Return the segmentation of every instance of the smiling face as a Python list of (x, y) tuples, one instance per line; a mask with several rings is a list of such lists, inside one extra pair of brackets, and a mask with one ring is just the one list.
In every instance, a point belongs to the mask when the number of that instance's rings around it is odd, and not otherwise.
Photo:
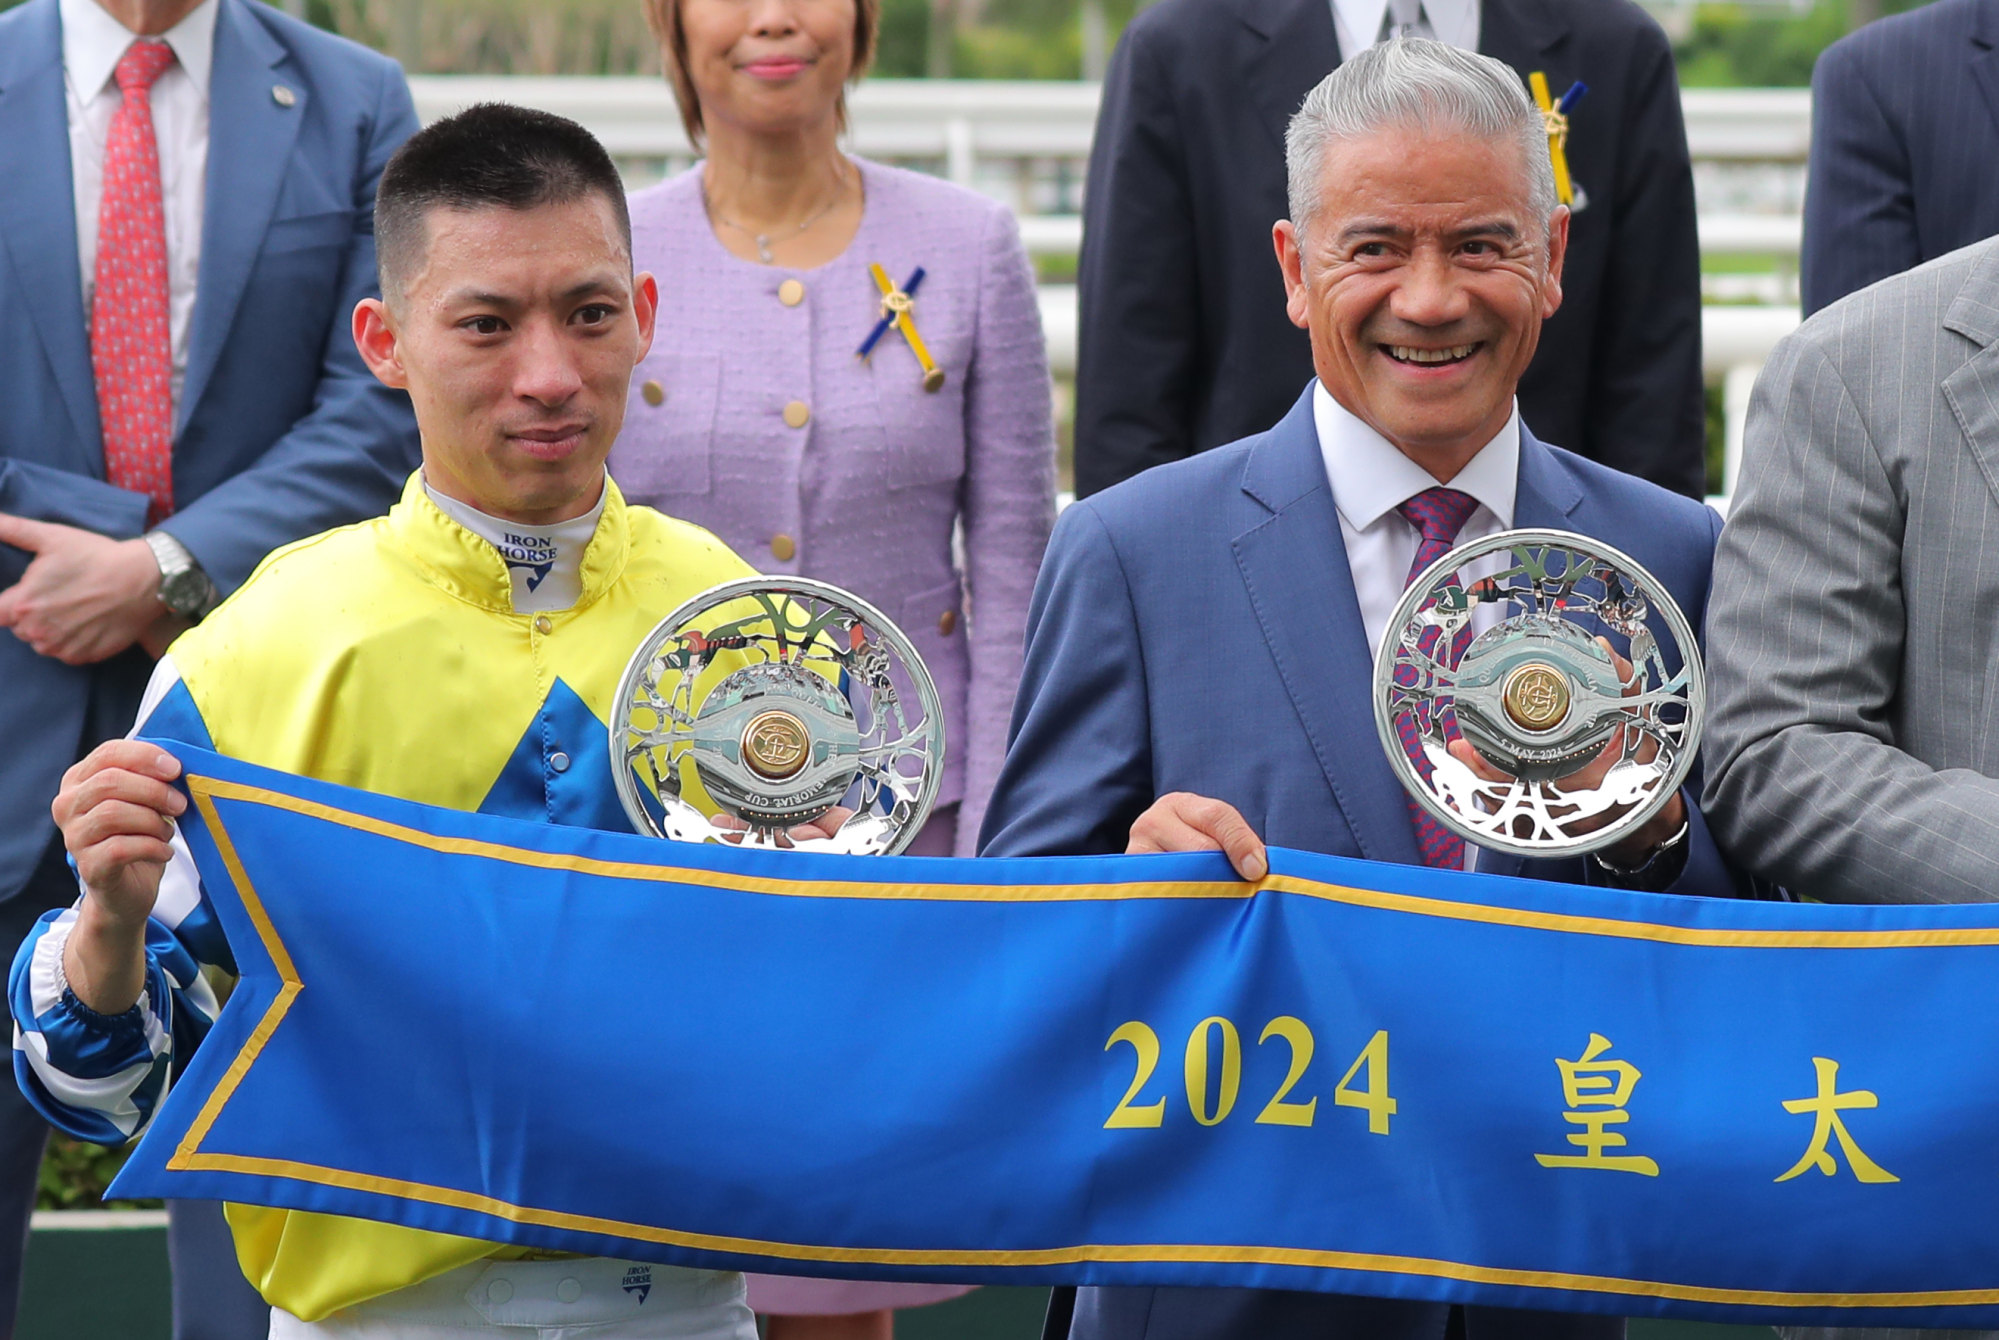
[(1302, 238), (1291, 222), (1280, 222), (1273, 233), (1293, 323), (1309, 330), (1318, 378), (1337, 401), (1445, 483), (1507, 423), (1517, 382), (1533, 356), (1541, 323), (1558, 308), (1569, 212), (1559, 208), (1550, 224), (1530, 204), (1531, 182), (1519, 141), (1398, 126), (1327, 145), (1322, 164), (1322, 203)]
[(393, 309), (372, 298), (356, 308), (353, 333), (363, 356), (380, 381), (410, 392), (421, 432), (425, 478), (434, 488), (494, 516), (531, 524), (550, 524), (588, 513), (600, 494), (605, 459), (622, 425), (630, 374), (650, 346), (657, 293), (651, 275), (635, 275), (611, 202), (592, 192), (572, 201), (528, 208), (431, 208), (422, 258), (398, 288)]
[(841, 91), (855, 67), (856, 0), (682, 0), (678, 10), (687, 50), (686, 71), (708, 131), (727, 126), (762, 135), (793, 133), (834, 120)]

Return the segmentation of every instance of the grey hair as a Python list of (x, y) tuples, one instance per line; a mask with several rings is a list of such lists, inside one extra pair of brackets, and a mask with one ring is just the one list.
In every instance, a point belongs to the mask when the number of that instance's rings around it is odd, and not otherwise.
[(1450, 129), (1487, 139), (1513, 138), (1521, 146), (1529, 171), (1529, 205), (1545, 221), (1551, 220), (1558, 201), (1548, 149), (1546, 123), (1510, 67), (1495, 59), (1424, 38), (1402, 38), (1378, 44), (1339, 65), (1308, 94), (1286, 129), (1287, 198), (1292, 223), (1301, 236), (1323, 206), (1323, 158), (1330, 142), (1359, 138), (1389, 128)]

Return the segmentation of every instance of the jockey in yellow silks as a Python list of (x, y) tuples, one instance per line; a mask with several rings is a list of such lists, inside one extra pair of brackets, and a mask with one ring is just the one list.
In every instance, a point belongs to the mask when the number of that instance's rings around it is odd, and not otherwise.
[[(615, 166), (580, 126), (525, 109), (481, 106), (412, 137), (381, 178), (376, 229), (385, 296), (357, 309), (354, 339), (377, 377), (413, 395), (426, 462), (389, 515), (281, 549), (159, 663), (133, 734), (185, 741), (259, 764), (425, 804), (628, 831), (609, 770), (608, 724), (625, 662), (659, 620), (698, 592), (752, 571), (708, 532), (626, 503), (602, 467), (621, 422), (632, 369), (649, 345), (657, 287), (631, 270), (629, 228)], [(72, 770), (54, 806), (84, 889), (78, 905), (46, 917), (17, 955), (8, 985), (18, 1021), (16, 1075), (30, 1099), (60, 1128), (110, 1144), (140, 1132), (218, 1011), (207, 968), (233, 972), (231, 956), (172, 819), (183, 807), (170, 754), (131, 738), (102, 746)], [(541, 1259), (518, 1248), (345, 1217), (235, 1205), (226, 1211), (244, 1273), (275, 1308), (272, 1336), (528, 1335), (582, 1326), (597, 1340), (755, 1340), (740, 1275), (588, 1258)]]
[[(662, 616), (705, 587), (751, 574), (749, 568), (707, 531), (625, 503), (609, 480), (585, 547), (554, 557), (573, 569), (579, 597), (565, 609), (514, 603), (535, 573), (508, 567), (499, 547), (451, 518), (415, 477), (388, 516), (280, 549), (207, 621), (178, 640), (155, 672), (135, 734), (190, 742), (249, 762), (432, 805), (628, 831), (610, 776), (607, 723), (625, 661)], [(94, 1020), (61, 990), (61, 947), (77, 909), (49, 914), (24, 952), (31, 1005), (19, 1015), (31, 1093), (51, 1120), (83, 1137), (114, 1142), (138, 1134), (166, 1092), (170, 1069), (203, 1037), (217, 1007), (199, 968), (234, 966), (183, 847), (168, 871), (153, 918), (147, 993), (130, 1019)], [(521, 1255), (520, 1249), (347, 1218), (234, 1204), (227, 1211), (244, 1271), (270, 1302), (306, 1320), (492, 1255)], [(552, 569), (536, 585), (564, 579)]]

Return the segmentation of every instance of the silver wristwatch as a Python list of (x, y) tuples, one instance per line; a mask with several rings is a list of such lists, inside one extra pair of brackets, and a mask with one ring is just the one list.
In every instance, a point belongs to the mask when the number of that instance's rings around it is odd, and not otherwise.
[(1691, 826), (1691, 809), (1677, 831), (1647, 854), (1644, 860), (1634, 867), (1622, 867), (1608, 860), (1602, 852), (1592, 853), (1592, 861), (1620, 887), (1636, 891), (1662, 892), (1679, 878), (1684, 869)]
[(197, 622), (218, 603), (219, 593), (214, 584), (187, 548), (171, 535), (156, 529), (143, 537), (150, 548), (160, 569), (159, 600), (174, 614)]

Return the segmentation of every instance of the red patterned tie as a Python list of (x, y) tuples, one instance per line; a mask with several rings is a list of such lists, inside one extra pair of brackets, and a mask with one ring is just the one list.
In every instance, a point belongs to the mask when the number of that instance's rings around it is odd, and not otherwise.
[[(1462, 527), (1479, 504), (1476, 499), (1465, 493), (1442, 486), (1430, 488), (1400, 504), (1396, 511), (1421, 534), (1421, 541), (1405, 581), (1405, 586), (1451, 549)], [(1412, 799), (1408, 804), (1424, 863), (1435, 868), (1463, 869), (1464, 841), (1436, 820)], [(1416, 724), (1410, 715), (1397, 717), (1399, 738), (1421, 776), (1429, 778), (1431, 766), (1419, 743)], [(1455, 666), (1472, 638), (1468, 624), (1456, 634), (1448, 661)], [(1418, 645), (1426, 654), (1433, 649), (1440, 630), (1431, 627)], [(1446, 736), (1455, 735), (1455, 725), (1447, 720), (1444, 724)]]
[(172, 357), (162, 184), (150, 99), (151, 86), (176, 58), (163, 42), (139, 40), (130, 45), (114, 71), (123, 100), (111, 123), (105, 155), (90, 333), (107, 477), (112, 484), (150, 496), (149, 526), (172, 512)]

